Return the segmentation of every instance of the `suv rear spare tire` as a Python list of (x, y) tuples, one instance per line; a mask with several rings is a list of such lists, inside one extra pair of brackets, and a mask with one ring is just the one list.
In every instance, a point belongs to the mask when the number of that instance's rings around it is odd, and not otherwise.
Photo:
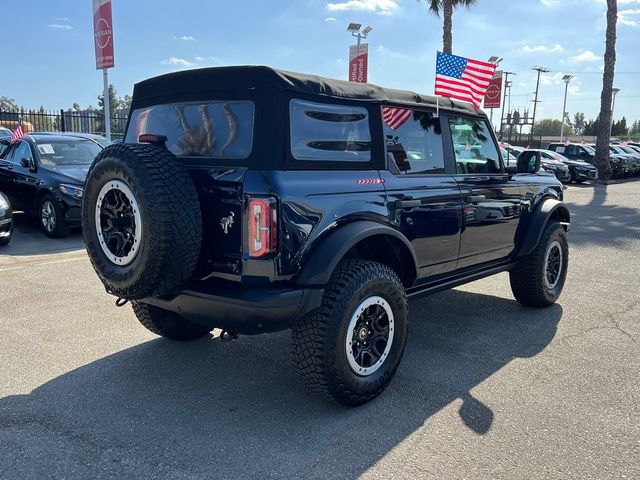
[(86, 180), (82, 208), (82, 227), (89, 257), (99, 277), (109, 293), (129, 300), (168, 294), (177, 289), (190, 278), (195, 268), (200, 251), (202, 233), (200, 207), (196, 190), (191, 178), (172, 153), (162, 146), (135, 144), (117, 144), (105, 148), (94, 160)]

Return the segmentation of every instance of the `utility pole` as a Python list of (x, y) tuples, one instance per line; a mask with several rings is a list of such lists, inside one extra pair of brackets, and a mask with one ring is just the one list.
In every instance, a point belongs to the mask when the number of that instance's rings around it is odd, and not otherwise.
[(512, 72), (506, 71), (508, 72), (503, 72), (505, 85), (502, 106), (500, 124), (500, 130), (499, 130), (501, 135), (503, 134), (504, 112), (506, 98), (507, 92), (507, 87), (509, 75), (517, 75), (513, 72)]
[(537, 72), (537, 78), (535, 94), (533, 114), (532, 119), (531, 128), (529, 136), (530, 137), (529, 141), (531, 142), (533, 139), (533, 134), (535, 123), (535, 119), (538, 100), (539, 84), (541, 73), (547, 73), (551, 71), (544, 67), (536, 66), (531, 69)]
[(563, 111), (561, 123), (561, 136), (560, 141), (563, 142), (564, 140), (564, 123), (566, 115), (566, 106), (568, 87), (570, 80), (574, 77), (571, 75), (564, 75), (562, 79), (565, 83), (565, 87), (563, 107)]

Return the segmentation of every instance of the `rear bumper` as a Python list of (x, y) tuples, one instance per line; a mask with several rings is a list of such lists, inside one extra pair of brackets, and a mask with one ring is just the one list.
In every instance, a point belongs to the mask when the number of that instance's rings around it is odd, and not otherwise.
[(204, 325), (212, 329), (219, 328), (233, 333), (248, 334), (256, 334), (284, 330), (291, 327), (296, 321), (321, 305), (324, 289), (249, 288), (227, 289), (217, 288), (215, 294), (186, 290), (172, 297), (156, 298), (145, 298), (143, 302), (177, 313), (190, 321)]

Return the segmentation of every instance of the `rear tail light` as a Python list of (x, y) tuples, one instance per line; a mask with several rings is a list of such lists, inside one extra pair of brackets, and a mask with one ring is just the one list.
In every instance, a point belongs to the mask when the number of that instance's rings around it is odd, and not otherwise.
[(261, 257), (277, 251), (277, 211), (275, 199), (263, 198), (251, 198), (248, 204), (248, 212), (249, 250), (250, 257)]

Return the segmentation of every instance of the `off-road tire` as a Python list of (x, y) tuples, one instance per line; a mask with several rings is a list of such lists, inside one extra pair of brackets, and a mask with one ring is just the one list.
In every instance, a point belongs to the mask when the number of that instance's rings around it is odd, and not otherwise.
[[(405, 290), (396, 273), (390, 267), (371, 261), (347, 260), (337, 267), (325, 292), (321, 307), (294, 327), (292, 333), (294, 361), (303, 380), (313, 391), (345, 405), (354, 406), (364, 404), (379, 395), (393, 378), (404, 352), (408, 328), (408, 308)], [(391, 307), (394, 318), (394, 332), (389, 353), (379, 369), (367, 377), (354, 374), (348, 363), (345, 343), (350, 319), (358, 306), (365, 298), (376, 296), (384, 298)]]
[(169, 311), (144, 303), (134, 301), (131, 305), (136, 316), (142, 325), (154, 334), (174, 340), (181, 341), (187, 341), (196, 339), (206, 335), (211, 331), (207, 327), (188, 321), (176, 313)]
[[(173, 154), (162, 146), (138, 144), (118, 144), (107, 147), (96, 157), (89, 171), (85, 186), (82, 210), (82, 227), (89, 257), (95, 270), (109, 293), (127, 299), (137, 299), (168, 294), (176, 290), (190, 278), (195, 268), (200, 252), (202, 234), (201, 215), (197, 193), (192, 179)], [(101, 247), (96, 226), (95, 212), (100, 191), (107, 183), (118, 179), (131, 189), (139, 206), (141, 221), (141, 239), (136, 256), (129, 265), (118, 265), (109, 259)]]
[[(515, 299), (520, 303), (527, 306), (539, 308), (546, 307), (554, 303), (561, 294), (566, 278), (568, 266), (569, 254), (568, 245), (565, 228), (559, 222), (550, 222), (545, 227), (539, 242), (533, 252), (519, 260), (515, 268), (510, 271), (510, 284)], [(560, 277), (556, 285), (549, 289), (545, 282), (546, 269), (545, 260), (547, 252), (554, 242), (558, 242), (562, 252)]]
[[(68, 236), (70, 233), (70, 226), (64, 222), (64, 215), (55, 198), (50, 194), (46, 194), (42, 196), (38, 205), (38, 218), (40, 227), (47, 236), (51, 238), (62, 238)], [(42, 216), (42, 209), (45, 202), (49, 202), (53, 209), (53, 213), (55, 216), (55, 227), (50, 231), (44, 226)]]

